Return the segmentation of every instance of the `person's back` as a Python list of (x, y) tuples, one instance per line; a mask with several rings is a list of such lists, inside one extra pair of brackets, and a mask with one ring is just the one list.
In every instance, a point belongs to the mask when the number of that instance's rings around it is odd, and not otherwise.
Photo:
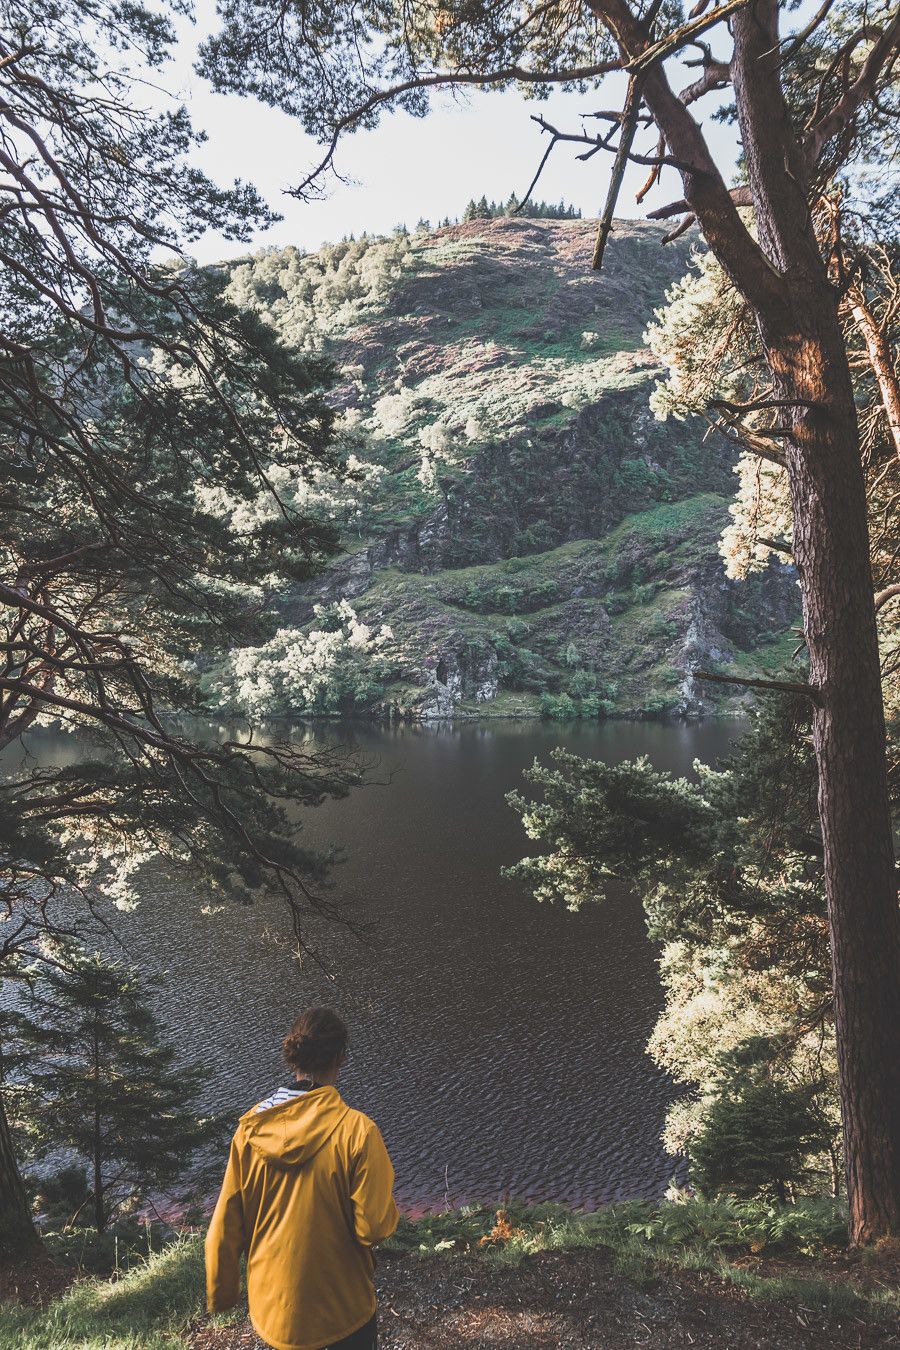
[(332, 1012), (311, 1008), (298, 1021), (285, 1042), (286, 1059), (304, 1079), (280, 1091), (241, 1117), (232, 1143), (228, 1167), (206, 1240), (208, 1308), (220, 1312), (238, 1302), (240, 1253), (246, 1253), (250, 1317), (258, 1334), (277, 1350), (321, 1350), (344, 1343), (365, 1350), (376, 1344), (372, 1247), (394, 1232), (399, 1216), (392, 1196), (393, 1170), (378, 1128), (365, 1115), (346, 1106), (334, 1085), (346, 1046), (346, 1028)]

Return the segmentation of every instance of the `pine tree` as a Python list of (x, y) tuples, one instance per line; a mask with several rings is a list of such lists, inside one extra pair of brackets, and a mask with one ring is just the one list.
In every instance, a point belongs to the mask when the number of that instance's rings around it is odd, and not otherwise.
[[(4, 184), (15, 209), (2, 212), (0, 408), (0, 642), (0, 749), (10, 749), (0, 803), (2, 965), (54, 933), (70, 931), (76, 910), (124, 900), (142, 862), (163, 854), (181, 873), (186, 904), (195, 881), (245, 899), (266, 889), (292, 906), (294, 923), (317, 902), (309, 883), (317, 871), (285, 811), (286, 802), (322, 799), (328, 780), (308, 754), (259, 738), (193, 740), (178, 714), (196, 712), (203, 694), (196, 653), (208, 664), (240, 642), (264, 642), (277, 627), (276, 596), (283, 581), (308, 578), (337, 547), (336, 531), (324, 513), (286, 502), (277, 484), (346, 473), (346, 456), (333, 439), (334, 412), (323, 395), (330, 377), (322, 361), (293, 354), (268, 325), (223, 299), (224, 271), (190, 265), (190, 246), (209, 225), (231, 240), (248, 240), (272, 215), (249, 185), (222, 188), (205, 177), (190, 157), (198, 139), (179, 100), (155, 110), (143, 95), (179, 39), (172, 19), (180, 6), (73, 0), (42, 6), (9, 0), (0, 39), (0, 120), (4, 125)], [(4, 1113), (0, 1110), (0, 1262), (20, 1256), (32, 1227)], [(20, 752), (22, 736), (52, 717), (86, 730), (84, 758), (51, 768)], [(237, 503), (250, 512), (237, 531)]]
[(196, 1152), (220, 1135), (222, 1127), (218, 1119), (198, 1114), (195, 1105), (202, 1073), (196, 1069), (175, 1067), (175, 1051), (164, 1042), (157, 1020), (147, 1005), (136, 970), (72, 946), (56, 951), (53, 961), (27, 970), (28, 993), (7, 1019), (8, 1039), (4, 1049), (4, 1091), (20, 1150), (37, 1163), (62, 1148), (87, 1164), (93, 1227), (101, 1234), (116, 1214), (177, 1181)]

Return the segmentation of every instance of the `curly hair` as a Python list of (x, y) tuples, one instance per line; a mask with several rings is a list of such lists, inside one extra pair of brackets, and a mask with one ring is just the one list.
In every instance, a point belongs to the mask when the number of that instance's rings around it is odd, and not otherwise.
[(307, 1009), (296, 1019), (283, 1043), (283, 1054), (287, 1065), (296, 1071), (314, 1073), (330, 1069), (338, 1058), (343, 1056), (348, 1046), (348, 1031), (344, 1022), (333, 1010), (323, 1007), (313, 1007)]

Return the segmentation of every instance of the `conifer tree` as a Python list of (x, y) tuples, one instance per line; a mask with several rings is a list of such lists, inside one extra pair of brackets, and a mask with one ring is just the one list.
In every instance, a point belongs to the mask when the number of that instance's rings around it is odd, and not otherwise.
[[(323, 469), (341, 479), (347, 466), (331, 435), (335, 416), (323, 396), (329, 376), (321, 361), (293, 356), (264, 324), (222, 301), (223, 272), (193, 267), (189, 247), (208, 227), (245, 241), (273, 216), (246, 183), (221, 189), (190, 161), (199, 137), (175, 100), (158, 113), (147, 96), (174, 45), (181, 3), (63, 0), (48, 6), (7, 0), (0, 43), (0, 158), (3, 162), (0, 255), (0, 749), (12, 748), (12, 767), (0, 784), (0, 966), (82, 921), (96, 905), (129, 903), (137, 869), (160, 853), (183, 872), (187, 902), (196, 885), (249, 899), (267, 889), (287, 904), (300, 942), (300, 913), (318, 907), (310, 883), (320, 870), (285, 810), (290, 800), (314, 803), (345, 777), (292, 745), (242, 736), (197, 743), (177, 715), (197, 712), (201, 698), (198, 652), (207, 660), (241, 642), (260, 641), (277, 629), (272, 592), (292, 579), (311, 576), (336, 546), (334, 526), (287, 495)], [(0, 1111), (0, 1261), (17, 1256), (33, 1237), (4, 1114)], [(76, 730), (81, 761), (41, 767), (15, 750), (29, 730), (56, 720)]]
[(691, 1146), (691, 1178), (704, 1194), (761, 1195), (786, 1203), (796, 1187), (806, 1188), (817, 1177), (809, 1159), (829, 1154), (834, 1144), (833, 1129), (816, 1101), (821, 1084), (789, 1082), (770, 1070), (777, 1053), (762, 1040), (752, 1039), (724, 1058), (716, 1095)]
[(218, 1137), (222, 1126), (216, 1118), (199, 1114), (196, 1103), (202, 1075), (198, 1069), (179, 1067), (146, 1000), (136, 970), (70, 944), (27, 972), (28, 991), (7, 1019), (3, 1090), (23, 1152), (36, 1163), (63, 1149), (87, 1166), (89, 1203), (93, 1227), (101, 1234), (117, 1214), (178, 1181), (198, 1151)]

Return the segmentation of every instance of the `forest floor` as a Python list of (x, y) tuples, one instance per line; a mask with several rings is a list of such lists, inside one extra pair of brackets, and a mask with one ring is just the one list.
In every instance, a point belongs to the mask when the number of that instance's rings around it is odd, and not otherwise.
[[(900, 1244), (874, 1251), (851, 1251), (827, 1209), (749, 1210), (697, 1204), (679, 1206), (622, 1204), (587, 1215), (548, 1206), (497, 1212), (484, 1208), (402, 1221), (397, 1234), (380, 1251), (378, 1271), (380, 1350), (439, 1350), (505, 1347), (509, 1350), (630, 1350), (639, 1346), (660, 1350), (865, 1350), (900, 1346)], [(46, 1255), (7, 1270), (0, 1284), (0, 1347), (19, 1350), (265, 1350), (247, 1320), (245, 1306), (211, 1319), (202, 1312), (203, 1254), (201, 1235), (194, 1231), (134, 1260), (116, 1279), (89, 1274)]]
[[(582, 1350), (629, 1350), (633, 1347), (757, 1350), (863, 1350), (900, 1345), (900, 1322), (871, 1316), (850, 1300), (845, 1308), (824, 1307), (811, 1289), (783, 1297), (764, 1297), (714, 1272), (657, 1265), (623, 1271), (610, 1249), (596, 1248), (570, 1252), (541, 1252), (513, 1266), (486, 1262), (482, 1257), (392, 1257), (382, 1261), (379, 1273), (379, 1350), (447, 1350), (451, 1348), (504, 1347), (508, 1350), (542, 1350), (553, 1347)], [(188, 1335), (190, 1350), (265, 1350), (246, 1320), (228, 1327), (201, 1326)], [(899, 1273), (897, 1258), (867, 1272), (867, 1280), (896, 1282)], [(806, 1276), (823, 1273), (820, 1266), (807, 1261)], [(778, 1278), (778, 1264), (769, 1260), (770, 1278)]]

